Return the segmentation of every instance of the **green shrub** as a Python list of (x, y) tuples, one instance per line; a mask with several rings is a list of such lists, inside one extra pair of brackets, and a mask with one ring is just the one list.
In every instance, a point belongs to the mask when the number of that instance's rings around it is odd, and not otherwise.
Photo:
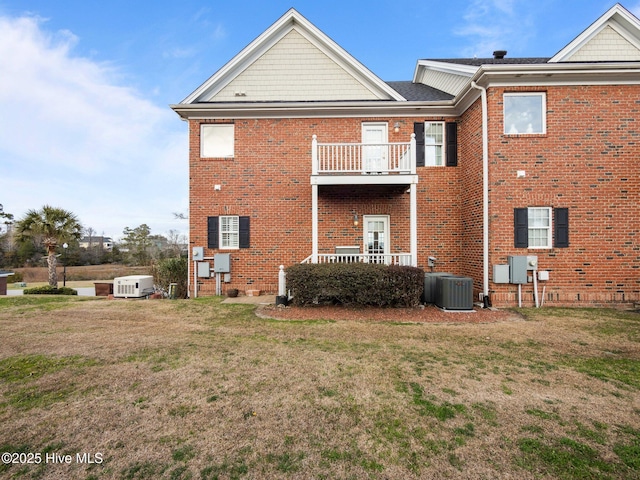
[(186, 298), (188, 291), (188, 263), (186, 258), (181, 257), (179, 258), (170, 258), (158, 261), (153, 265), (152, 272), (154, 279), (154, 283), (165, 291), (169, 293), (169, 285), (176, 282), (176, 289), (174, 298)]
[(372, 306), (411, 307), (419, 304), (424, 282), (424, 271), (418, 268), (403, 266), (392, 266), (364, 263), (336, 263), (334, 264), (304, 264), (294, 265), (287, 268), (287, 286), (292, 292), (294, 305), (299, 306), (317, 304), (334, 304)]
[(22, 273), (20, 272), (14, 272), (13, 274), (8, 276), (7, 279), (7, 283), (11, 283), (22, 282), (24, 281), (24, 277)]
[(23, 292), (25, 294), (37, 294), (60, 295), (78, 295), (78, 292), (76, 290), (69, 287), (62, 287), (58, 288), (48, 285), (44, 286), (28, 288), (25, 288)]

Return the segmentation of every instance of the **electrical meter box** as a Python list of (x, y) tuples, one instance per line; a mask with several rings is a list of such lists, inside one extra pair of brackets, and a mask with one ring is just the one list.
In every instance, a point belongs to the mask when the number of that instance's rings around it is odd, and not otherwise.
[(214, 254), (214, 273), (230, 273), (230, 254), (220, 254)]
[(493, 283), (503, 283), (508, 284), (510, 279), (509, 271), (510, 273), (510, 268), (508, 264), (497, 264), (493, 266)]
[(200, 261), (204, 259), (204, 247), (193, 247), (192, 252), (192, 260), (195, 261)]
[(197, 276), (200, 278), (210, 278), (210, 266), (209, 262), (197, 262)]
[(528, 256), (508, 256), (508, 262), (510, 274), (510, 284), (527, 284)]

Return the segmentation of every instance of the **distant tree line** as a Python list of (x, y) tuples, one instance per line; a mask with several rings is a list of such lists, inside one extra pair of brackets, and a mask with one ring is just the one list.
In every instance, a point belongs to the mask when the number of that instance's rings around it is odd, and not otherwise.
[[(29, 266), (50, 266), (50, 276), (52, 267), (63, 261), (67, 266), (94, 265), (109, 263), (120, 263), (130, 265), (151, 265), (158, 260), (186, 256), (187, 241), (185, 236), (174, 230), (169, 231), (167, 236), (152, 234), (149, 225), (143, 224), (134, 228), (125, 227), (122, 240), (109, 247), (105, 246), (104, 236), (97, 237), (94, 229), (83, 227), (75, 215), (71, 212), (45, 205), (41, 210), (31, 210), (22, 218), (16, 221), (12, 214), (5, 212), (0, 203), (0, 268), (13, 268)], [(82, 246), (80, 241), (83, 236), (90, 239), (95, 238), (95, 242), (89, 241), (87, 246)]]

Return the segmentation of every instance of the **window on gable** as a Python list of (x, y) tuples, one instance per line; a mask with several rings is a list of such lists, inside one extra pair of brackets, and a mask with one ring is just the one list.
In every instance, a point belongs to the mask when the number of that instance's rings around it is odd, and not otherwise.
[(201, 158), (234, 158), (234, 124), (201, 124)]
[(444, 122), (426, 122), (424, 127), (425, 143), (425, 166), (443, 166)]
[(505, 93), (503, 98), (504, 100), (504, 134), (542, 134), (546, 133), (546, 94), (543, 92), (531, 92), (527, 93)]
[(220, 249), (234, 249), (239, 248), (239, 216), (220, 216)]

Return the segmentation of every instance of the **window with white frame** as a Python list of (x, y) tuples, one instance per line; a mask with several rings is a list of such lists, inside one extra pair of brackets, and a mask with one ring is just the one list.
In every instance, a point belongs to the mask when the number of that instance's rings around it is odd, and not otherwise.
[(425, 131), (425, 166), (443, 166), (444, 126), (444, 122), (426, 122), (424, 127)]
[(528, 216), (528, 248), (552, 248), (551, 207), (529, 207), (527, 212)]
[(234, 158), (234, 124), (201, 124), (201, 150), (200, 154), (201, 158)]
[(219, 244), (221, 249), (235, 249), (239, 248), (239, 216), (220, 216), (220, 242)]
[(543, 92), (525, 92), (521, 93), (505, 93), (503, 98), (504, 102), (504, 134), (542, 134), (546, 133), (546, 94)]

